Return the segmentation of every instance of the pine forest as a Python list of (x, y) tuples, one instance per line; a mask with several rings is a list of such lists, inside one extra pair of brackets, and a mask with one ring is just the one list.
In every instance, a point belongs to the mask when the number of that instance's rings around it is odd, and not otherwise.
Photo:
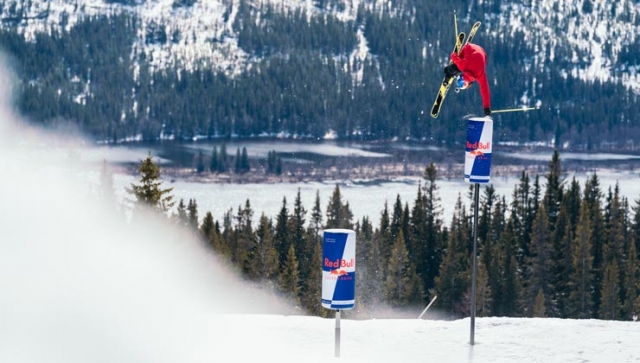
[[(385, 205), (375, 229), (369, 216), (355, 221), (348, 202), (342, 199), (338, 185), (324, 207), (318, 193), (312, 207), (302, 205), (299, 190), (294, 201), (283, 199), (279, 214), (254, 216), (249, 198), (235, 210), (227, 210), (222, 221), (214, 220), (210, 211), (201, 216), (196, 199), (179, 201), (174, 213), (168, 212), (175, 203), (170, 188), (162, 188), (160, 169), (150, 154), (139, 166), (141, 180), (127, 191), (136, 199), (131, 223), (135, 223), (135, 214), (142, 208), (149, 207), (199, 237), (201, 241), (246, 279), (286, 297), (291, 302), (294, 312), (322, 316), (330, 313), (320, 305), (322, 229), (347, 228), (356, 230), (356, 309), (345, 313), (354, 318), (372, 317), (378, 308), (421, 309), (437, 294), (437, 308), (450, 319), (468, 316), (470, 304), (473, 228), (473, 204), (470, 190), (455, 201), (455, 211), (450, 221), (443, 221), (437, 182), (437, 167), (431, 163), (424, 171), (424, 183), (419, 186), (414, 201), (401, 201), (399, 195), (392, 205)], [(490, 185), (484, 186), (479, 205), (478, 233), (477, 316), (592, 318), (612, 320), (629, 320), (640, 311), (640, 268), (638, 248), (640, 241), (640, 200), (631, 205), (617, 187), (602, 190), (595, 172), (583, 186), (575, 180), (564, 180), (560, 157), (556, 151), (545, 175), (529, 175), (524, 171), (513, 191), (512, 202), (508, 204)], [(103, 188), (111, 188), (108, 169), (103, 167)]]

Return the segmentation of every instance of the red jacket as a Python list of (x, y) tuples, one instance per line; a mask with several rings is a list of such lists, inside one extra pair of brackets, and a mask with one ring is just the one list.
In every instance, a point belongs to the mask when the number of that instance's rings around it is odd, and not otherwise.
[(459, 55), (454, 52), (451, 55), (451, 60), (455, 63), (459, 70), (463, 72), (463, 76), (464, 80), (470, 83), (477, 80), (479, 86), (484, 108), (490, 108), (490, 93), (488, 83), (485, 72), (486, 58), (486, 54), (483, 48), (475, 44), (470, 43), (462, 47)]

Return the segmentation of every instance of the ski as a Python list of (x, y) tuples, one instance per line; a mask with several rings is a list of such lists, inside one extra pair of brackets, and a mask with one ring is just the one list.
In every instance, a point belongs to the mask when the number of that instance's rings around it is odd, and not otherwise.
[[(444, 99), (451, 84), (453, 77), (445, 76), (442, 82), (435, 101), (432, 107), (431, 111), (431, 115), (433, 118), (437, 118), (439, 114), (442, 103)], [(465, 38), (465, 33), (461, 32), (456, 39), (456, 43), (454, 48), (454, 52), (459, 53)], [(448, 63), (451, 64), (452, 60)]]
[[(479, 21), (477, 21), (473, 26), (463, 46), (465, 46), (470, 43), (471, 43), (476, 33), (480, 27), (481, 26), (481, 22)], [(459, 93), (460, 89), (457, 87), (453, 90), (457, 93)]]
[(480, 27), (481, 26), (481, 22), (479, 21), (477, 21), (473, 26), (471, 30), (467, 39), (466, 40), (464, 45), (471, 43), (472, 43), (474, 37), (476, 33)]
[[(439, 114), (442, 103), (450, 87), (452, 77), (445, 76), (441, 85), (437, 96), (431, 111), (431, 115), (433, 118), (437, 118)], [(459, 33), (454, 50), (457, 53), (459, 53), (463, 45), (463, 40), (465, 45), (471, 43), (474, 37), (481, 25), (481, 21), (477, 21), (473, 26), (466, 40), (464, 40), (465, 36), (464, 33)], [(449, 64), (453, 63), (450, 60)]]

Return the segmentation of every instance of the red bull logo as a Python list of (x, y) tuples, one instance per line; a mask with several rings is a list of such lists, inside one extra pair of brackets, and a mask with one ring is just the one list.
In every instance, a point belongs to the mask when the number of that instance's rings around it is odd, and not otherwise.
[(332, 275), (339, 276), (347, 275), (349, 273), (346, 270), (342, 269), (335, 269), (337, 270), (333, 270), (329, 273)]
[[(325, 257), (324, 262), (324, 266), (330, 268), (339, 268), (354, 267), (355, 265), (355, 259), (346, 260), (344, 259), (338, 259), (334, 261), (332, 261)], [(333, 270), (332, 273), (333, 275)]]
[(480, 150), (490, 150), (491, 146), (491, 142), (482, 142), (480, 141), (471, 143), (473, 142), (466, 141), (466, 147), (467, 149)]
[(319, 261), (322, 265), (322, 287), (321, 302), (323, 307), (329, 309), (345, 310), (354, 308), (355, 303), (356, 261), (355, 246), (355, 231), (344, 229), (328, 229), (323, 231), (323, 252), (322, 259)]
[(466, 181), (476, 183), (488, 183), (490, 179), (490, 172), (492, 156), (493, 121), (488, 118), (470, 118), (467, 122), (467, 137), (465, 145), (465, 156), (464, 177)]

